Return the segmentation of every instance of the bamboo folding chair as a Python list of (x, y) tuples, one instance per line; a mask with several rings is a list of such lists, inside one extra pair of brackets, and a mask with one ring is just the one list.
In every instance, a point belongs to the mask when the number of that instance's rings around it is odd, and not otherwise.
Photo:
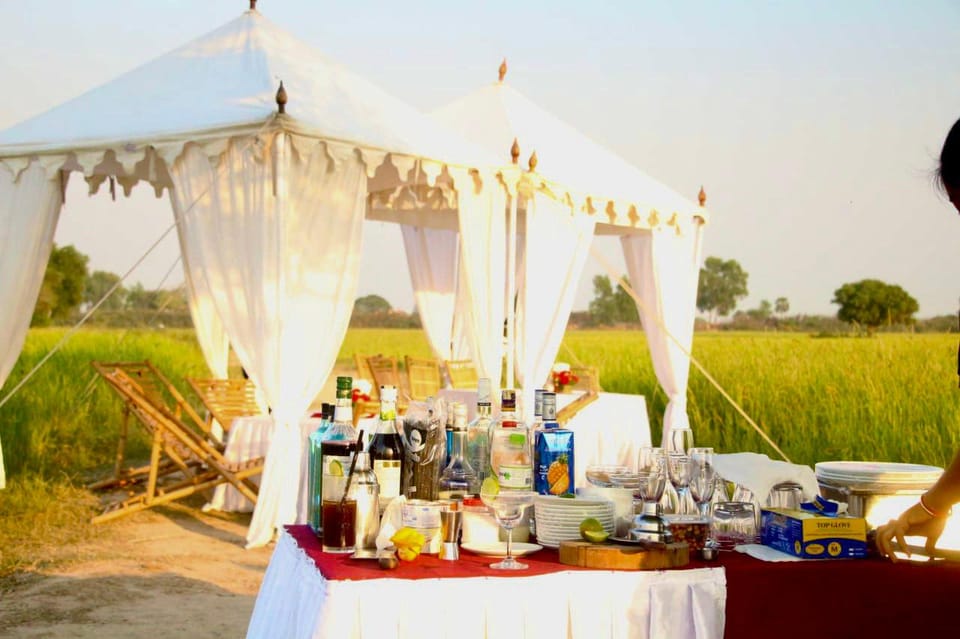
[(591, 366), (575, 366), (570, 369), (571, 374), (577, 378), (576, 382), (567, 386), (565, 390), (575, 390), (584, 391), (581, 395), (558, 411), (557, 420), (561, 425), (565, 425), (581, 410), (598, 399), (601, 391), (599, 368)]
[(205, 379), (187, 378), (188, 383), (199, 398), (209, 413), (209, 417), (206, 423), (209, 429), (215, 419), (222, 428), (225, 435), (228, 433), (234, 418), (259, 415), (264, 413), (257, 399), (255, 385), (249, 379)]
[(178, 418), (164, 406), (152, 400), (143, 386), (119, 367), (94, 363), (95, 368), (124, 401), (125, 407), (147, 431), (152, 441), (150, 463), (146, 470), (146, 485), (139, 484), (136, 490), (131, 489), (128, 498), (109, 504), (103, 513), (93, 518), (92, 523), (100, 523), (155, 506), (171, 502), (227, 482), (234, 486), (244, 497), (256, 503), (258, 487), (250, 478), (261, 473), (263, 468), (263, 458), (250, 459), (237, 464), (228, 462), (220, 451), (211, 441)]
[[(119, 370), (137, 384), (143, 395), (156, 405), (161, 406), (177, 419), (203, 432), (206, 437), (213, 438), (208, 424), (170, 381), (148, 360), (132, 362), (91, 362), (96, 371), (103, 377), (104, 371)], [(87, 487), (94, 490), (123, 486), (145, 480), (148, 467), (126, 468), (124, 464), (129, 430), (129, 423), (131, 411), (129, 404), (125, 403), (123, 413), (114, 464), (114, 477), (91, 484)], [(214, 439), (214, 443), (222, 448), (222, 444)]]
[(444, 360), (444, 366), (452, 388), (457, 389), (476, 390), (479, 378), (475, 366), (471, 360)]
[(405, 365), (409, 387), (409, 395), (412, 400), (423, 401), (429, 397), (437, 395), (441, 387), (441, 375), (439, 362), (435, 359), (414, 358), (406, 355)]
[(364, 416), (372, 414), (378, 414), (379, 410), (379, 387), (376, 383), (374, 377), (367, 360), (372, 357), (380, 357), (358, 353), (354, 353), (354, 360), (357, 371), (357, 378), (369, 381), (371, 385), (371, 390), (369, 394), (370, 400), (366, 401), (362, 400), (356, 403), (354, 407), (354, 425)]
[(406, 401), (409, 397), (409, 393), (399, 371), (397, 357), (376, 356), (367, 358), (366, 362), (372, 374), (374, 385), (379, 390), (379, 386), (395, 386), (398, 391), (398, 410), (405, 408)]

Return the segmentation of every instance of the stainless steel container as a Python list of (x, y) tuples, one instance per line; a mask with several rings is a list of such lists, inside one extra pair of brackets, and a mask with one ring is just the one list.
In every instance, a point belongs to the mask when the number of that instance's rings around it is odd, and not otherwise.
[(847, 484), (818, 478), (821, 495), (828, 499), (847, 504), (848, 515), (867, 519), (868, 529), (873, 529), (896, 517), (916, 502), (921, 494), (935, 482), (925, 481), (907, 485), (903, 484), (892, 485), (879, 483), (855, 483)]

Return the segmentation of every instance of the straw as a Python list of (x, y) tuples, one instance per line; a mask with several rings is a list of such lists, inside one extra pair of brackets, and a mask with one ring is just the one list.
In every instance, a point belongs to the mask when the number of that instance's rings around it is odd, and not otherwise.
[(341, 500), (340, 501), (339, 508), (342, 510), (346, 500), (354, 472), (358, 457), (362, 449), (362, 443), (364, 431), (361, 429), (358, 437), (356, 450), (352, 459), (349, 469), (346, 482)]

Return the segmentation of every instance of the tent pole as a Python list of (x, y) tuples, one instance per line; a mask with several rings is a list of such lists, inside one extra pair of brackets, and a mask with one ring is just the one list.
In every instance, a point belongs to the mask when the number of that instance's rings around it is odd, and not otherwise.
[(514, 188), (514, 193), (511, 197), (508, 223), (507, 270), (507, 308), (506, 339), (507, 343), (506, 354), (506, 388), (514, 388), (515, 332), (516, 263), (517, 223), (519, 192)]

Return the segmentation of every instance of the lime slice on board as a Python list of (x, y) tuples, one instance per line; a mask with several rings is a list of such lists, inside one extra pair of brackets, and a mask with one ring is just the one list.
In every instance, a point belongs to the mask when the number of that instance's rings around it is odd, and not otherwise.
[(608, 538), (609, 534), (603, 527), (600, 521), (594, 518), (586, 518), (581, 523), (579, 529), (582, 538), (588, 542), (597, 543), (603, 542)]

